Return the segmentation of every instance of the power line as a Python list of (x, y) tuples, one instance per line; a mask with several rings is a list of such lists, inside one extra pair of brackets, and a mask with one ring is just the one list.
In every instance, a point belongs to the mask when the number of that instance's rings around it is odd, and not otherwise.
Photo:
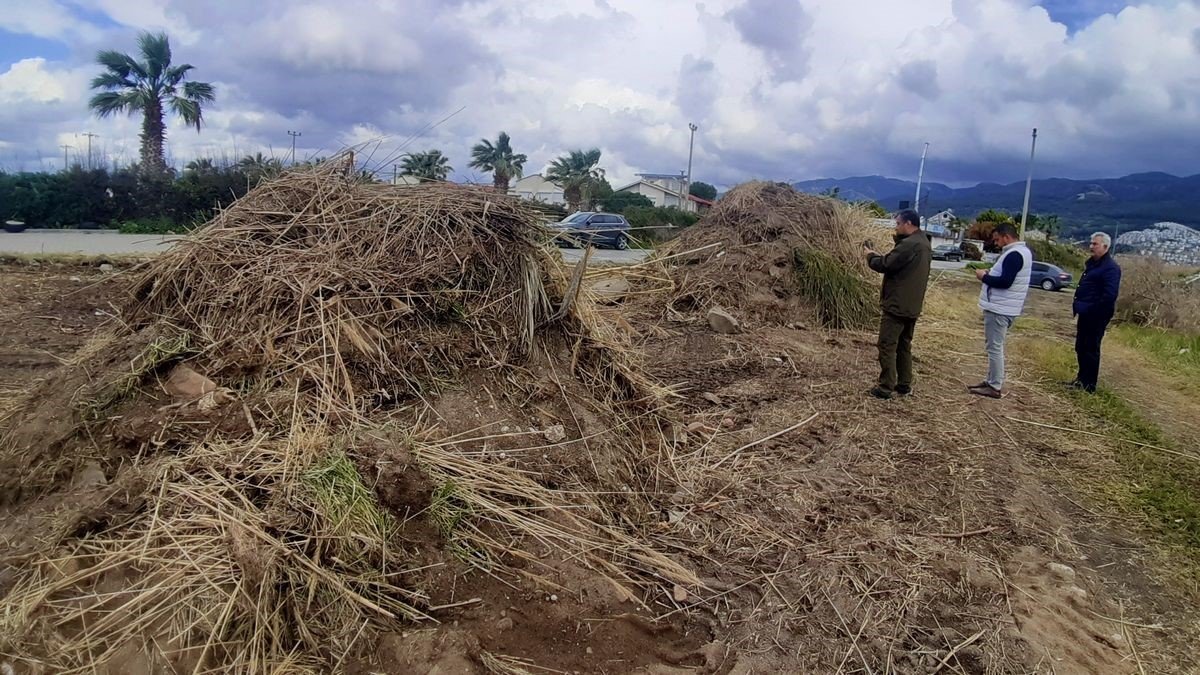
[(291, 160), (291, 164), (294, 165), (296, 160), (296, 138), (302, 135), (302, 132), (289, 130), (287, 132), (289, 136), (291, 136), (292, 143)]
[(89, 171), (93, 169), (92, 150), (92, 138), (98, 137), (98, 134), (86, 132), (83, 134), (87, 139), (87, 167)]

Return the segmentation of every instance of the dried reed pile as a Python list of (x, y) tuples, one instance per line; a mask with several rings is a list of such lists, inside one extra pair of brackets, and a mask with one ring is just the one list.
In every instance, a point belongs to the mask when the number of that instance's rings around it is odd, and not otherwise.
[[(438, 609), (421, 590), (415, 538), (436, 530), (469, 563), (496, 577), (539, 579), (543, 549), (630, 588), (701, 587), (697, 577), (637, 536), (638, 515), (618, 512), (601, 497), (625, 485), (624, 502), (640, 501), (650, 480), (669, 490), (669, 476), (633, 474), (657, 471), (655, 435), (660, 392), (635, 366), (622, 336), (576, 300), (583, 276), (567, 279), (534, 213), (493, 191), (434, 184), (398, 189), (358, 182), (336, 161), (261, 184), (186, 241), (146, 265), (134, 281), (119, 331), (93, 344), (0, 419), (0, 466), (13, 474), (0, 485), (30, 483), (36, 489), (15, 493), (13, 509), (51, 504), (53, 527), (21, 548), (0, 540), (0, 657), (56, 672), (159, 670), (199, 672), (329, 672), (400, 623), (436, 619)], [(549, 390), (573, 415), (585, 406), (603, 433), (558, 443), (510, 450), (516, 457), (543, 457), (542, 467), (497, 459), (487, 448), (502, 437), (486, 420), (469, 420), (476, 437), (451, 434), (430, 421), (445, 389), (486, 381), (487, 395), (518, 408)], [(438, 527), (404, 530), (371, 486), (387, 452), (415, 458), (390, 484), (411, 482), (415, 513)], [(162, 382), (182, 362), (208, 375), (228, 394), (204, 413), (195, 400), (164, 404)], [(579, 465), (604, 465), (599, 453), (611, 453), (617, 470), (605, 483), (549, 458), (559, 452)], [(76, 496), (77, 475), (86, 463), (100, 468), (111, 479)], [(144, 414), (154, 436), (129, 439), (127, 421)], [(230, 417), (246, 421), (236, 433), (216, 422)], [(391, 441), (383, 446), (359, 443), (377, 432)], [(539, 381), (547, 360), (554, 381)], [(519, 560), (520, 574), (503, 568)]]
[[(555, 320), (582, 339), (589, 332), (574, 313), (559, 313), (567, 284), (536, 214), (517, 201), (488, 190), (433, 182), (405, 189), (364, 183), (349, 177), (337, 162), (328, 162), (311, 171), (291, 173), (250, 192), (185, 241), (149, 264), (134, 285), (123, 319), (135, 329), (163, 319), (196, 335), (211, 373), (248, 372), (313, 389), (326, 410), (342, 409), (429, 395), (467, 366), (490, 367), (517, 364), (533, 350), (536, 330)], [(630, 376), (632, 372), (612, 364), (600, 364)]]
[(756, 181), (739, 185), (724, 196), (707, 216), (672, 241), (670, 252), (678, 256), (671, 260), (676, 287), (675, 306), (703, 308), (713, 305), (736, 308), (778, 323), (800, 318), (807, 308), (823, 323), (834, 327), (864, 326), (874, 318), (875, 277), (868, 271), (860, 248), (868, 230), (863, 212), (836, 200), (801, 193), (785, 184)]

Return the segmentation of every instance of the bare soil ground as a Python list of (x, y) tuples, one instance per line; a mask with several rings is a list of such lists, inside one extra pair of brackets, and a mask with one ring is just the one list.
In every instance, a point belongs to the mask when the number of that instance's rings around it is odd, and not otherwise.
[[(432, 566), (420, 583), (440, 610), (439, 625), (390, 634), (342, 662), (349, 673), (479, 673), (473, 654), (504, 655), (487, 672), (674, 673), (862, 672), (1057, 673), (1194, 672), (1200, 592), (1162, 567), (1169, 564), (1136, 519), (1104, 511), (1079, 486), (1111, 471), (1111, 445), (1103, 439), (1027, 425), (1029, 421), (1071, 427), (1079, 418), (1019, 353), (1014, 353), (1009, 395), (999, 402), (974, 398), (964, 391), (986, 368), (971, 283), (948, 276), (937, 281), (917, 334), (918, 381), (913, 397), (881, 402), (864, 396), (876, 372), (873, 334), (753, 324), (737, 335), (714, 335), (700, 315), (679, 314), (649, 302), (606, 310), (615, 322), (638, 336), (649, 372), (678, 391), (676, 405), (686, 413), (669, 469), (688, 480), (664, 506), (653, 542), (694, 568), (705, 587), (669, 591), (666, 600), (645, 607), (546, 549), (562, 592), (505, 583), (469, 570), (446, 551), (431, 547), (417, 558)], [(18, 320), (0, 322), (0, 394), (22, 390), (77, 350), (99, 325), (114, 290), (92, 267), (0, 266), (0, 313)], [(1103, 375), (1126, 388), (1137, 407), (1181, 440), (1191, 441), (1197, 404), (1172, 389), (1170, 378), (1114, 348)], [(445, 397), (440, 411), (454, 432), (503, 418), (515, 427), (564, 423), (573, 439), (591, 434), (586, 410), (497, 407), (469, 382), (460, 395)], [(375, 493), (410, 528), (432, 527), (410, 516), (426, 507), (428, 488), (397, 478), (403, 456), (361, 469), (375, 481)], [(1065, 340), (1064, 297), (1033, 291), (1027, 339)], [(127, 672), (171, 672), (131, 657)], [(584, 463), (561, 448), (549, 464)], [(437, 540), (433, 531), (407, 540)], [(536, 457), (521, 467), (538, 471)]]

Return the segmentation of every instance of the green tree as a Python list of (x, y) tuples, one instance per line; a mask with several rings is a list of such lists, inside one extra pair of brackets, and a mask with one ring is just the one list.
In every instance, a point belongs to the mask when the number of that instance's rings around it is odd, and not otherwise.
[(717, 189), (713, 185), (699, 181), (690, 184), (689, 193), (694, 196), (710, 201), (716, 200), (717, 196)]
[(573, 150), (566, 154), (555, 159), (546, 171), (545, 178), (563, 188), (565, 198), (571, 211), (579, 211), (582, 205), (590, 200), (590, 195), (596, 190), (604, 176), (604, 170), (598, 167), (602, 152), (596, 147), (589, 150)]
[(628, 209), (632, 207), (650, 208), (654, 207), (653, 201), (644, 195), (628, 191), (619, 191), (612, 194), (606, 198), (600, 200), (601, 207), (604, 211), (612, 213), (623, 213)]
[(216, 173), (217, 169), (212, 159), (206, 158), (198, 158), (189, 162), (185, 167), (185, 171), (190, 174), (209, 175)]
[(835, 199), (840, 199), (840, 186), (835, 186), (825, 190), (820, 193), (820, 197), (821, 196), (827, 197)]
[(856, 205), (862, 208), (869, 215), (876, 218), (885, 218), (889, 215), (886, 209), (876, 201), (861, 201), (856, 203)]
[(508, 193), (510, 180), (514, 178), (521, 179), (524, 164), (527, 160), (527, 155), (512, 152), (510, 136), (502, 130), (494, 144), (487, 139), (483, 139), (472, 148), (472, 159), (468, 166), (479, 170), (492, 172), (494, 187), (497, 192)]
[(259, 151), (253, 155), (248, 155), (238, 162), (238, 168), (250, 178), (257, 181), (267, 177), (275, 176), (282, 172), (283, 166), (281, 160), (274, 158), (268, 158)]
[(440, 150), (434, 149), (428, 151), (406, 154), (401, 161), (401, 175), (413, 176), (421, 180), (445, 181), (453, 170), (447, 159)]
[(1011, 215), (1004, 211), (989, 209), (978, 214), (975, 218), (975, 223), (1013, 223), (1014, 219)]
[(189, 64), (173, 66), (170, 46), (166, 34), (143, 33), (137, 38), (141, 61), (114, 50), (105, 50), (98, 53), (95, 61), (106, 69), (92, 80), (90, 88), (101, 91), (90, 99), (88, 106), (100, 119), (126, 112), (130, 115), (142, 113), (140, 167), (144, 175), (163, 175), (166, 171), (163, 148), (166, 134), (164, 117), (168, 108), (199, 132), (202, 122), (203, 104), (215, 101), (214, 87), (206, 82), (185, 81), (193, 66)]

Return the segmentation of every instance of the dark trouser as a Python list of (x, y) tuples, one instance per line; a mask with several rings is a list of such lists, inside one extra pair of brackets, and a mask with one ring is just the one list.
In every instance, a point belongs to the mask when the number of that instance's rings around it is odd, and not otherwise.
[(913, 379), (911, 345), (917, 319), (897, 316), (884, 311), (881, 317), (878, 346), (881, 371), (878, 387), (891, 393), (898, 386), (911, 387)]
[(1078, 319), (1075, 349), (1079, 366), (1077, 380), (1086, 390), (1093, 391), (1097, 385), (1101, 354), (1101, 343), (1110, 320), (1111, 316), (1104, 315), (1096, 316), (1080, 315)]

